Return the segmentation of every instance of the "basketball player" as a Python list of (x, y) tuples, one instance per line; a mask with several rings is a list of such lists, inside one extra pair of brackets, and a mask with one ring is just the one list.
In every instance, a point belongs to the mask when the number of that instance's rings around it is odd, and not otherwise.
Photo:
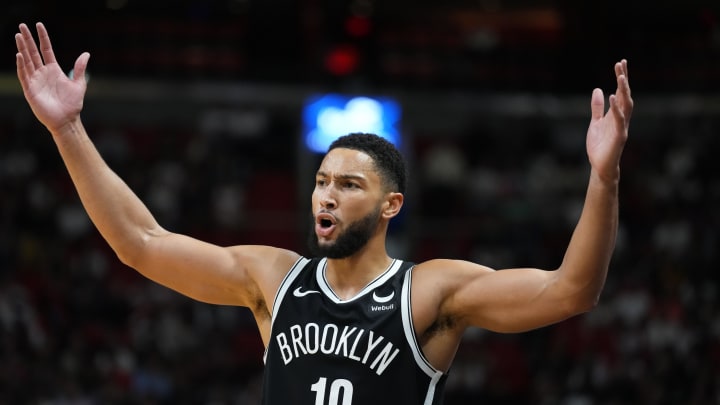
[(57, 64), (46, 28), (37, 23), (39, 47), (25, 24), (15, 36), (17, 48), (17, 74), (26, 99), (39, 121), (49, 130), (89, 216), (121, 261), (150, 279), (194, 299), (211, 304), (245, 306), (252, 311), (265, 347), (264, 405), (304, 404), (325, 405), (442, 404), (444, 383), (464, 331), (472, 326), (498, 332), (522, 332), (552, 324), (594, 308), (604, 284), (617, 234), (619, 165), (633, 108), (625, 59), (615, 64), (617, 91), (609, 97), (609, 108), (606, 113), (603, 92), (597, 88), (591, 93), (591, 117), (585, 143), (591, 169), (583, 210), (559, 268), (548, 270), (522, 268), (497, 271), (482, 265), (460, 260), (437, 259), (415, 264), (387, 255), (386, 236), (389, 221), (399, 213), (404, 203), (405, 169), (401, 156), (391, 144), (372, 134), (352, 134), (335, 141), (317, 169), (311, 209), (315, 220), (312, 240), (313, 258), (304, 257), (295, 252), (268, 246), (217, 246), (163, 229), (137, 196), (105, 163), (85, 131), (80, 115), (86, 89), (85, 72), (90, 54), (82, 53), (74, 64), (74, 78), (68, 78)]

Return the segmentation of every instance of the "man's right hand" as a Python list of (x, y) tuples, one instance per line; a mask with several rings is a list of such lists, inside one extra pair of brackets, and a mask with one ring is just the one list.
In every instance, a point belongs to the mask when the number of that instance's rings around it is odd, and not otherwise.
[(32, 110), (40, 122), (44, 125), (54, 134), (61, 132), (62, 128), (68, 124), (78, 119), (83, 106), (83, 101), (86, 89), (85, 72), (90, 55), (86, 52), (82, 53), (75, 62), (73, 79), (69, 78), (62, 70), (56, 60), (47, 31), (42, 23), (36, 24), (39, 41), (39, 48), (29, 28), (24, 23), (19, 26), (20, 32), (15, 35), (18, 52), (16, 55), (17, 73), (24, 95)]

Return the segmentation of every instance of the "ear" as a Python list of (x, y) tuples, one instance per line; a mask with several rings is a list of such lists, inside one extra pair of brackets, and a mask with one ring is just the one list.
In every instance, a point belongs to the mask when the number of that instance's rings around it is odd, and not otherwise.
[(383, 218), (388, 219), (395, 217), (400, 211), (404, 201), (404, 196), (402, 193), (394, 192), (387, 193), (385, 202), (383, 206), (382, 214)]

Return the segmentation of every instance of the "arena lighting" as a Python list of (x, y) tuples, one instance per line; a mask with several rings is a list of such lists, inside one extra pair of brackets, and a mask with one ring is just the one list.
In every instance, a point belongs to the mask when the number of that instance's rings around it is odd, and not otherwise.
[(400, 146), (401, 138), (399, 127), (401, 109), (398, 103), (389, 98), (361, 96), (350, 96), (335, 94), (327, 94), (310, 97), (305, 104), (303, 112), (304, 129), (303, 133), (305, 144), (311, 152), (320, 153), (325, 153), (332, 142), (340, 136), (356, 132), (373, 133), (383, 137), (398, 147)]

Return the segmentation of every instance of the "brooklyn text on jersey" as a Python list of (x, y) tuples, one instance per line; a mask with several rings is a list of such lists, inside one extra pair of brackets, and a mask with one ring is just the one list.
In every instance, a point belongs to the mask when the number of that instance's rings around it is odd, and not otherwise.
[(288, 332), (278, 333), (275, 337), (278, 348), (286, 365), (294, 359), (304, 355), (330, 355), (341, 356), (367, 365), (380, 376), (397, 355), (400, 350), (382, 336), (376, 335), (373, 331), (347, 325), (339, 326), (331, 323), (321, 326), (316, 323), (308, 323), (303, 326), (297, 324), (290, 327)]

